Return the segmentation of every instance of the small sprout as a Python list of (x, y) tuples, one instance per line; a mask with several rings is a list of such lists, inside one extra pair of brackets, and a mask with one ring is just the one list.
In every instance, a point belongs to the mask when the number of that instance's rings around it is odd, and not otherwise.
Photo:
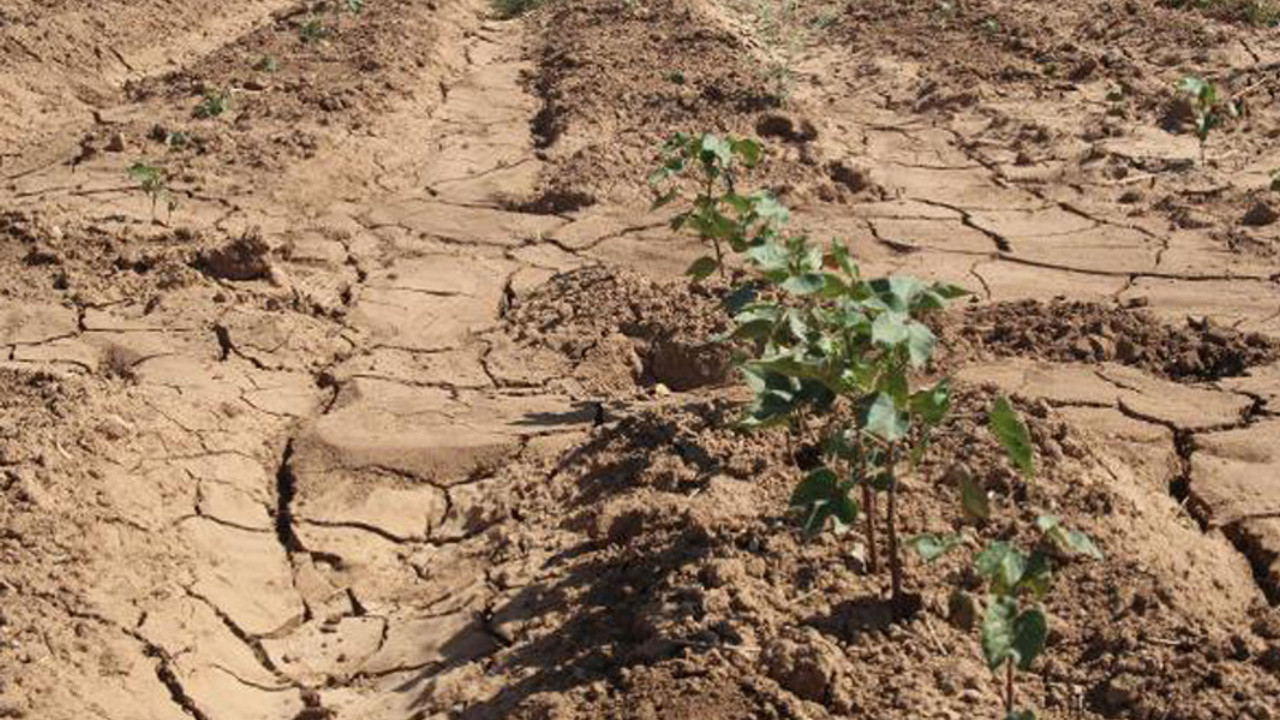
[(1188, 75), (1183, 78), (1179, 85), (1179, 89), (1190, 97), (1191, 109), (1196, 135), (1200, 142), (1201, 162), (1205, 160), (1207, 141), (1212, 130), (1225, 123), (1227, 119), (1239, 117), (1240, 109), (1238, 101), (1222, 99), (1219, 95), (1219, 90), (1213, 82), (1194, 75)]
[(343, 0), (344, 7), (347, 12), (354, 15), (359, 15), (364, 12), (366, 4), (366, 0)]
[(1275, 192), (1280, 192), (1280, 169), (1277, 169), (1272, 172), (1271, 176), (1270, 189)]
[(228, 92), (221, 90), (206, 90), (201, 101), (194, 110), (194, 116), (201, 119), (211, 119), (222, 115), (230, 108), (230, 96)]
[(666, 77), (669, 82), (678, 85), (683, 85), (686, 83), (686, 79), (683, 73), (679, 71), (673, 71), (668, 73)]
[(299, 33), (301, 39), (304, 43), (311, 44), (316, 44), (326, 39), (331, 34), (331, 30), (320, 18), (311, 17), (300, 26)]
[[(1016, 708), (1016, 672), (1028, 670), (1036, 658), (1044, 652), (1048, 638), (1048, 617), (1040, 603), (1052, 590), (1053, 554), (1039, 547), (1028, 554), (1009, 542), (997, 541), (992, 543), (975, 558), (975, 568), (988, 582), (987, 610), (981, 627), (981, 644), (988, 667), (994, 671), (1005, 668), (1004, 704), (1008, 718), (1034, 718), (1033, 712)], [(1090, 538), (1082, 532), (1065, 528), (1056, 518), (1041, 515), (1036, 524), (1046, 542), (1055, 552), (1065, 556), (1079, 555), (1101, 560), (1102, 554)], [(1027, 607), (1021, 600), (1028, 595), (1035, 603)]]
[(127, 168), (126, 173), (151, 200), (151, 207), (152, 221), (156, 223), (156, 212), (157, 204), (160, 198), (165, 198), (170, 215), (176, 206), (176, 200), (168, 188), (168, 173), (162, 168), (150, 165), (142, 161), (138, 161)]
[(279, 68), (279, 62), (275, 57), (269, 54), (264, 54), (253, 64), (253, 69), (260, 72), (271, 73), (277, 72)]
[(703, 242), (711, 245), (715, 255), (701, 257), (692, 264), (687, 273), (699, 281), (717, 272), (724, 278), (724, 250), (726, 245), (738, 252), (744, 251), (753, 235), (768, 231), (774, 223), (785, 222), (786, 211), (765, 193), (744, 197), (735, 191), (736, 178), (741, 168), (753, 168), (761, 158), (761, 147), (753, 140), (712, 134), (690, 135), (679, 132), (663, 146), (663, 164), (649, 176), (649, 182), (656, 194), (654, 208), (666, 205), (680, 197), (679, 187), (663, 190), (668, 181), (680, 177), (688, 171), (699, 171), (700, 189), (692, 201), (692, 208), (675, 216), (671, 221), (672, 229), (688, 228), (696, 232)]

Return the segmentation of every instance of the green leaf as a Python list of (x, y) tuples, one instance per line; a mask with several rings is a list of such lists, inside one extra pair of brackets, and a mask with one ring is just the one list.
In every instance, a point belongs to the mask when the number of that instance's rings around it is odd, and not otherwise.
[(931, 358), (937, 341), (936, 337), (928, 327), (921, 323), (913, 321), (907, 325), (907, 345), (912, 366), (918, 368), (924, 367)]
[(1014, 621), (1013, 646), (1017, 668), (1024, 671), (1029, 670), (1033, 662), (1043, 651), (1046, 645), (1048, 634), (1048, 619), (1044, 612), (1037, 608), (1031, 608), (1018, 615)]
[(718, 162), (720, 168), (727, 168), (732, 164), (733, 145), (726, 139), (709, 133), (702, 136), (700, 146), (702, 161), (705, 165), (711, 165)]
[(700, 280), (709, 276), (715, 272), (719, 268), (719, 264), (714, 258), (707, 256), (703, 256), (693, 262), (686, 272), (686, 274)]
[(932, 387), (918, 391), (911, 396), (911, 411), (919, 417), (925, 425), (935, 426), (941, 422), (950, 408), (951, 395), (950, 386), (948, 380), (942, 380)]
[(1048, 539), (1061, 551), (1068, 554), (1078, 554), (1087, 556), (1097, 560), (1103, 559), (1103, 554), (1090, 537), (1082, 532), (1064, 527), (1056, 517), (1046, 515), (1038, 517), (1036, 523), (1044, 535)]
[(1014, 598), (1003, 596), (990, 596), (981, 630), (981, 642), (984, 655), (989, 668), (995, 670), (1001, 667), (1012, 656), (1014, 643), (1014, 621), (1017, 616), (1017, 604)]
[(1029, 432), (1019, 416), (1005, 397), (1001, 396), (996, 401), (989, 415), (989, 426), (1005, 450), (1011, 462), (1029, 479), (1034, 476), (1034, 454)]
[(851, 254), (846, 245), (837, 241), (832, 242), (830, 255), (838, 267), (849, 276), (857, 276), (857, 271), (856, 267), (853, 263)]
[(762, 149), (759, 143), (748, 138), (734, 140), (732, 143), (733, 152), (742, 158), (744, 165), (749, 168), (753, 167), (758, 164), (762, 153)]
[(782, 283), (781, 288), (795, 295), (811, 295), (826, 289), (826, 279), (824, 275), (816, 273), (806, 273), (792, 276)]
[(998, 541), (992, 543), (977, 556), (974, 563), (978, 572), (989, 580), (995, 593), (1001, 595), (1013, 593), (1026, 572), (1027, 558), (1020, 550), (1006, 542)]
[(1040, 609), (1030, 609), (1019, 614), (1016, 600), (1006, 595), (988, 598), (988, 606), (982, 629), (982, 641), (983, 651), (989, 668), (994, 670), (1010, 660), (1021, 670), (1027, 670), (1044, 649), (1048, 634), (1047, 617)]
[(1193, 96), (1200, 102), (1204, 104), (1212, 104), (1216, 94), (1216, 89), (1213, 84), (1197, 76), (1189, 75), (1182, 78), (1179, 85), (1179, 89)]
[(1032, 710), (1016, 710), (1007, 714), (1005, 720), (1036, 720), (1036, 713)]
[(860, 509), (850, 494), (852, 483), (840, 481), (832, 470), (823, 466), (811, 472), (798, 484), (790, 500), (791, 507), (800, 513), (802, 527), (806, 536), (812, 537), (822, 532), (828, 519), (832, 520), (837, 532), (841, 532), (856, 521)]
[(750, 196), (753, 211), (759, 219), (778, 225), (786, 224), (789, 220), (789, 209), (783, 205), (770, 193), (766, 191), (760, 191)]
[(925, 562), (932, 562), (964, 543), (959, 535), (951, 534), (946, 535), (922, 534), (908, 539), (907, 544), (916, 551)]
[(891, 394), (884, 392), (880, 392), (875, 395), (874, 399), (865, 409), (862, 426), (865, 431), (887, 442), (896, 442), (906, 437), (910, 428), (910, 420), (909, 415), (901, 410)]
[(971, 476), (967, 471), (962, 471), (960, 480), (961, 504), (965, 516), (970, 519), (988, 519), (991, 514), (991, 510), (987, 493)]
[(1052, 583), (1052, 563), (1050, 557), (1040, 550), (1036, 550), (1031, 555), (1027, 562), (1026, 568), (1020, 581), (1018, 589), (1027, 589), (1038, 599), (1042, 598), (1048, 594)]
[(732, 315), (736, 315), (741, 312), (750, 304), (756, 301), (758, 294), (752, 287), (742, 286), (733, 290), (722, 300), (722, 304), (728, 313)]
[(872, 327), (872, 339), (876, 344), (888, 347), (896, 346), (909, 339), (909, 333), (907, 323), (909, 319), (905, 314), (891, 311), (882, 313), (875, 318)]

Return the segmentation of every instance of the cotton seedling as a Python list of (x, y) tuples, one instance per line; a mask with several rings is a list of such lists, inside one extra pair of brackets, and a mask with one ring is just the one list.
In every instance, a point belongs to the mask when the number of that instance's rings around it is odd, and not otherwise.
[(302, 23), (299, 29), (299, 35), (302, 42), (309, 44), (315, 44), (320, 42), (327, 38), (331, 33), (331, 29), (319, 18), (312, 17)]
[[(965, 293), (957, 287), (899, 276), (875, 280), (863, 280), (846, 247), (835, 242), (825, 251), (802, 237), (786, 237), (782, 232), (790, 213), (768, 192), (739, 193), (737, 171), (757, 165), (763, 149), (755, 141), (711, 134), (679, 134), (664, 146), (664, 163), (649, 179), (656, 192), (678, 175), (693, 174), (699, 185), (688, 209), (672, 218), (673, 229), (692, 228), (715, 253), (695, 260), (688, 273), (699, 280), (717, 271), (725, 275), (726, 248), (744, 257), (751, 283), (732, 292), (724, 302), (733, 317), (732, 330), (719, 338), (740, 348), (739, 367), (755, 395), (740, 425), (750, 430), (782, 424), (819, 428), (824, 465), (810, 470), (797, 486), (791, 503), (808, 535), (819, 533), (829, 524), (846, 530), (865, 509), (870, 565), (878, 573), (877, 497), (886, 494), (886, 526), (894, 608), (906, 609), (897, 519), (898, 480), (904, 460), (918, 458), (927, 445), (930, 431), (945, 416), (951, 399), (947, 381), (912, 388), (912, 375), (929, 365), (937, 338), (919, 318)], [(679, 186), (659, 194), (656, 207), (680, 198)], [(860, 488), (861, 504), (850, 493)]]
[(1271, 176), (1270, 189), (1274, 192), (1280, 192), (1280, 169), (1272, 171)]
[(662, 207), (681, 198), (681, 189), (678, 184), (670, 187), (673, 181), (687, 174), (693, 175), (698, 187), (687, 208), (671, 218), (671, 228), (692, 230), (714, 253), (695, 260), (686, 273), (700, 280), (718, 272), (723, 279), (726, 271), (726, 249), (742, 254), (750, 245), (761, 241), (787, 220), (788, 212), (766, 191), (743, 196), (737, 192), (737, 179), (741, 170), (756, 167), (761, 157), (761, 146), (754, 140), (708, 133), (697, 135), (678, 133), (662, 147), (662, 165), (650, 175), (649, 182), (657, 196), (653, 207)]
[[(817, 534), (830, 522), (838, 532), (851, 526), (864, 514), (870, 570), (878, 573), (880, 553), (876, 535), (878, 497), (885, 496), (885, 526), (893, 608), (903, 615), (913, 611), (906, 593), (898, 530), (899, 482), (906, 462), (919, 458), (929, 443), (930, 434), (950, 409), (951, 389), (946, 379), (916, 387), (912, 377), (929, 366), (937, 339), (920, 318), (965, 293), (958, 287), (900, 276), (865, 281), (844, 246), (834, 243), (826, 253), (799, 237), (752, 246), (746, 253), (754, 270), (768, 283), (764, 292), (746, 302), (736, 314), (729, 338), (747, 342), (748, 353), (739, 366), (755, 396), (741, 423), (749, 429), (797, 422), (802, 428), (817, 424), (822, 441), (823, 465), (806, 473), (790, 499), (807, 535)], [(861, 503), (853, 497), (854, 489), (861, 490)]]
[(157, 203), (161, 198), (165, 199), (170, 215), (176, 206), (176, 200), (168, 188), (168, 173), (162, 168), (139, 161), (127, 168), (126, 173), (151, 200), (151, 212), (153, 224), (156, 220)]
[[(1002, 699), (1007, 720), (1035, 720), (1035, 710), (1017, 708), (1017, 672), (1029, 670), (1033, 662), (1045, 651), (1049, 634), (1049, 619), (1041, 603), (1051, 592), (1055, 557), (1078, 556), (1101, 559), (1103, 555), (1088, 534), (1065, 527), (1055, 516), (1040, 515), (1035, 524), (1041, 540), (1029, 553), (1010, 541), (993, 541), (974, 558), (974, 568), (988, 583), (986, 607), (980, 633), (984, 658), (992, 672), (1004, 671)], [(1000, 397), (989, 414), (989, 427), (999, 440), (1012, 464), (1029, 480), (1034, 477), (1033, 451), (1029, 432), (1008, 401)], [(927, 563), (963, 545), (958, 535), (924, 535), (911, 539), (911, 544)], [(973, 495), (980, 490), (962, 483), (962, 502), (968, 515), (987, 516), (990, 512), (984, 495)]]
[[(893, 607), (908, 612), (898, 535), (898, 480), (905, 461), (919, 458), (929, 441), (930, 431), (943, 419), (950, 405), (950, 385), (944, 380), (913, 388), (913, 375), (929, 366), (937, 339), (920, 318), (966, 293), (958, 287), (901, 276), (872, 280), (862, 278), (846, 247), (835, 242), (825, 251), (802, 237), (783, 237), (776, 222), (759, 223), (759, 214), (744, 203), (747, 212), (718, 217), (725, 231), (709, 235), (728, 238), (732, 248), (742, 253), (755, 280), (725, 300), (733, 315), (732, 329), (719, 339), (737, 344), (741, 351), (739, 367), (755, 396), (739, 424), (748, 430), (780, 425), (819, 429), (823, 464), (807, 472), (794, 491), (791, 502), (807, 535), (819, 534), (828, 524), (845, 531), (864, 513), (871, 570), (878, 573), (877, 498), (884, 493)], [(772, 218), (786, 218), (785, 208), (770, 198)], [(706, 187), (696, 206), (711, 207), (705, 198), (715, 197)], [(716, 258), (705, 264), (705, 272), (724, 265)], [(861, 503), (854, 497), (855, 488), (861, 491)]]
[(1218, 88), (1213, 82), (1194, 75), (1188, 75), (1183, 78), (1178, 88), (1189, 97), (1195, 132), (1200, 144), (1201, 163), (1205, 161), (1207, 143), (1212, 130), (1222, 125), (1229, 119), (1240, 116), (1238, 102), (1221, 98)]

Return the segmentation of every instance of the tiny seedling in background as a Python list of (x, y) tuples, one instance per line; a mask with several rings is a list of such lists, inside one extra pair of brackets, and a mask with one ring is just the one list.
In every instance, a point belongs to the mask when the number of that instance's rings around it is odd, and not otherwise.
[(1275, 192), (1280, 192), (1280, 169), (1273, 171), (1271, 175), (1270, 189)]
[(279, 62), (275, 57), (269, 54), (264, 54), (256, 61), (253, 67), (256, 71), (270, 73), (278, 72), (279, 67)]
[(170, 215), (176, 206), (176, 201), (168, 187), (168, 173), (162, 168), (139, 161), (128, 167), (126, 171), (128, 175), (151, 200), (151, 208), (152, 222), (156, 221), (156, 211), (158, 202), (161, 198), (165, 199)]
[(321, 42), (329, 36), (331, 32), (330, 28), (324, 24), (321, 19), (312, 17), (303, 23), (299, 29), (299, 34), (301, 39), (304, 43), (313, 44)]
[(1206, 147), (1211, 131), (1225, 123), (1228, 119), (1238, 117), (1239, 109), (1237, 102), (1221, 98), (1217, 87), (1213, 82), (1194, 75), (1188, 75), (1183, 78), (1178, 88), (1190, 98), (1191, 111), (1197, 137), (1200, 143), (1201, 163), (1205, 161)]
[(223, 90), (206, 90), (202, 99), (195, 109), (194, 116), (201, 119), (211, 119), (222, 115), (230, 108), (230, 98), (229, 93)]
[(362, 14), (366, 6), (366, 0), (343, 0), (343, 5), (346, 11), (354, 15), (358, 15)]
[(700, 280), (718, 272), (723, 278), (725, 274), (725, 245), (736, 252), (744, 252), (755, 233), (764, 231), (775, 223), (786, 221), (786, 211), (766, 192), (743, 197), (736, 192), (736, 178), (741, 169), (755, 167), (761, 156), (761, 147), (755, 140), (710, 134), (692, 135), (678, 132), (662, 147), (663, 164), (648, 177), (650, 185), (658, 195), (654, 203), (655, 208), (668, 204), (681, 196), (679, 187), (659, 192), (668, 181), (684, 175), (687, 171), (698, 172), (699, 187), (689, 210), (678, 214), (670, 222), (674, 230), (693, 229), (704, 243), (711, 245), (715, 255), (698, 258), (687, 271), (689, 275)]
[(790, 97), (795, 84), (794, 64), (801, 44), (800, 32), (796, 19), (796, 0), (756, 0), (755, 17), (758, 37), (763, 41), (765, 55), (763, 76), (772, 87), (772, 93), (779, 103), (783, 103)]

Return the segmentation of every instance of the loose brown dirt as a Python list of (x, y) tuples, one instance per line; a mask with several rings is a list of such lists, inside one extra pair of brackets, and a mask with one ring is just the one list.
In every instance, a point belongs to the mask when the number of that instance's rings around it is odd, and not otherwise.
[[(785, 506), (818, 438), (810, 430), (735, 431), (744, 393), (722, 344), (724, 282), (691, 283), (681, 274), (704, 250), (651, 209), (646, 178), (668, 133), (712, 130), (760, 137), (767, 157), (740, 185), (778, 192), (811, 238), (846, 240), (866, 275), (905, 273), (959, 283), (974, 295), (935, 322), (944, 346), (934, 371), (954, 377), (957, 408), (902, 483), (901, 532), (958, 532), (969, 549), (993, 539), (1031, 540), (1028, 521), (1045, 511), (1096, 537), (1106, 560), (1065, 562), (1051, 600), (1049, 651), (1022, 677), (1019, 695), (1045, 718), (1280, 719), (1280, 196), (1269, 187), (1280, 162), (1280, 44), (1263, 3), (1177, 3), (1158, 0), (808, 2), (789, 11), (773, 0), (552, 0), (509, 20), (480, 0), (368, 0), (361, 15), (312, 1), (0, 1), (0, 719), (257, 720), (505, 718), (1001, 718), (1000, 690), (954, 589), (982, 594), (961, 553), (906, 569), (920, 608), (895, 615), (862, 528), (805, 542)], [(993, 394), (1009, 394), (1031, 425), (1039, 473), (1032, 484), (1008, 467), (983, 423)], [(1211, 79), (1245, 111), (1198, 144), (1175, 84), (1191, 72)], [(990, 521), (961, 521), (953, 510), (962, 472), (988, 491), (996, 510)], [(139, 162), (158, 168), (166, 181), (150, 196), (125, 169)]]

